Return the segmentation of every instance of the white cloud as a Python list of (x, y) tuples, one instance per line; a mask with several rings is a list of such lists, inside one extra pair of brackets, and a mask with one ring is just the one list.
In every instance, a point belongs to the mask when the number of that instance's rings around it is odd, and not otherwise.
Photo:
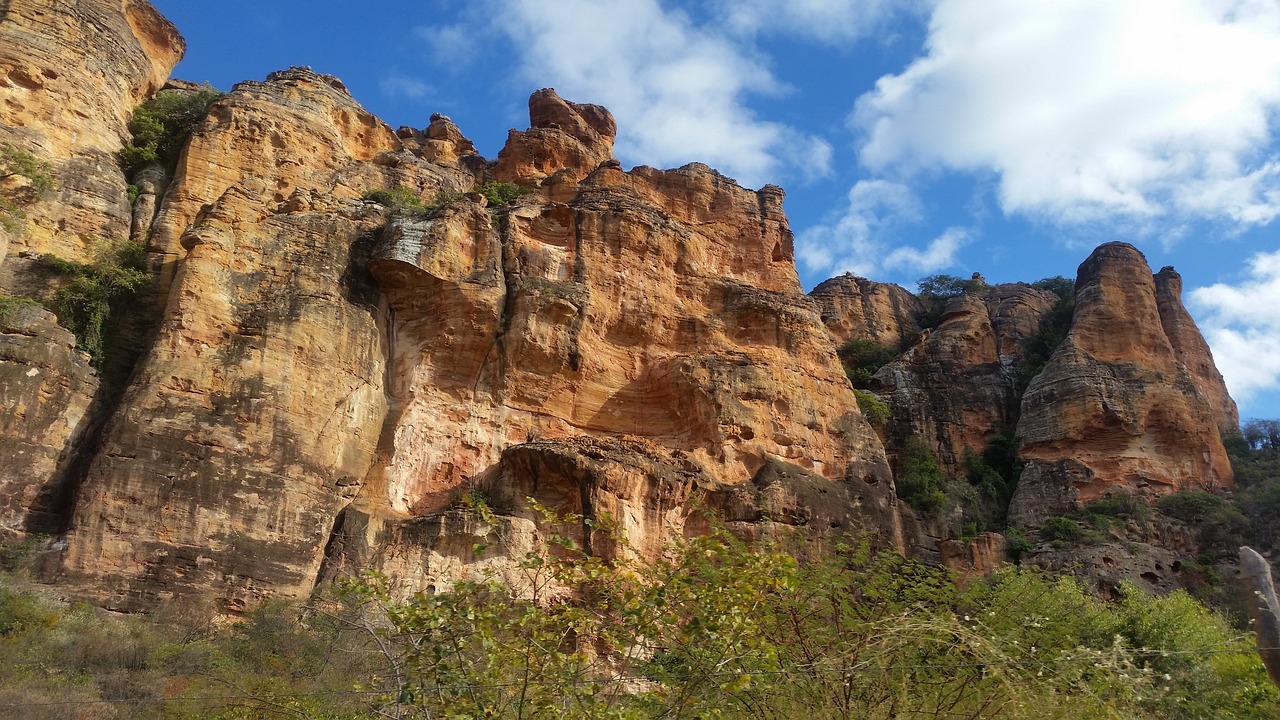
[(1171, 223), (1200, 218), (1223, 220), (1245, 227), (1269, 222), (1280, 213), (1280, 161), (1274, 153), (1271, 120), (1280, 109), (1280, 4), (1269, 0), (1057, 0), (938, 0), (930, 22), (926, 53), (899, 74), (881, 77), (874, 90), (860, 97), (851, 121), (865, 136), (860, 159), (873, 170), (908, 173), (924, 167), (999, 172), (1002, 209), (1070, 222), (1117, 219)]
[(731, 33), (744, 35), (786, 33), (815, 38), (830, 43), (855, 39), (866, 35), (877, 29), (896, 11), (923, 3), (888, 0), (790, 0), (784, 4), (772, 0), (720, 0), (714, 5), (721, 22)]
[(961, 228), (948, 228), (943, 234), (931, 242), (922, 250), (907, 246), (899, 247), (891, 251), (883, 260), (883, 267), (890, 270), (907, 270), (917, 273), (931, 273), (954, 265), (956, 261), (955, 256), (959, 249), (969, 241), (969, 234)]
[(402, 74), (393, 70), (379, 81), (379, 88), (384, 94), (394, 97), (402, 97), (414, 100), (423, 100), (433, 91), (430, 86), (420, 80)]
[(465, 23), (449, 25), (418, 26), (414, 28), (414, 35), (424, 42), (428, 54), (438, 67), (448, 72), (454, 72), (470, 64), (471, 60), (477, 53), (477, 29)]
[(769, 70), (765, 59), (754, 55), (713, 28), (697, 26), (683, 11), (665, 11), (656, 0), (633, 0), (622, 4), (597, 0), (560, 0), (554, 3), (520, 0), (504, 4), (493, 20), (515, 46), (524, 63), (520, 74), (538, 86), (553, 86), (561, 96), (574, 101), (601, 104), (613, 111), (620, 127), (615, 152), (627, 162), (669, 167), (696, 161), (705, 162), (751, 187), (782, 180), (784, 176), (820, 177), (830, 173), (831, 151), (825, 143), (786, 125), (761, 119), (746, 104), (750, 96), (773, 96), (786, 91)]
[(1280, 388), (1280, 314), (1276, 310), (1280, 305), (1280, 250), (1272, 253), (1260, 253), (1250, 258), (1248, 278), (1237, 285), (1219, 284), (1195, 289), (1188, 293), (1189, 304), (1198, 317), (1198, 322), (1213, 352), (1215, 361), (1233, 397), (1243, 403), (1259, 392)]
[(891, 248), (889, 240), (905, 226), (917, 224), (924, 219), (922, 205), (915, 193), (906, 185), (881, 179), (861, 180), (848, 192), (846, 206), (834, 221), (809, 228), (797, 234), (797, 259), (812, 273), (830, 276), (846, 272), (868, 277), (887, 271), (929, 273), (954, 264), (956, 252), (969, 240), (968, 233), (958, 228), (950, 228), (922, 249), (906, 246)]

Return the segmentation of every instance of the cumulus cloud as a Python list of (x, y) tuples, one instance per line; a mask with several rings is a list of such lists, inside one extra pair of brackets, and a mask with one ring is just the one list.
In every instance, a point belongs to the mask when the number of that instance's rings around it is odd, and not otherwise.
[(402, 97), (417, 101), (425, 99), (432, 91), (430, 86), (418, 79), (393, 71), (379, 80), (379, 88), (385, 94), (392, 97)]
[(813, 226), (799, 233), (796, 242), (797, 259), (811, 272), (830, 276), (846, 272), (872, 278), (883, 271), (926, 273), (934, 272), (954, 264), (956, 253), (970, 238), (961, 228), (950, 228), (923, 248), (905, 246), (891, 247), (888, 238), (895, 236), (904, 228), (923, 221), (923, 209), (919, 197), (906, 185), (881, 179), (861, 180), (851, 188), (840, 214), (830, 222)]
[(816, 38), (829, 43), (854, 39), (864, 36), (875, 30), (897, 10), (922, 3), (887, 0), (790, 0), (784, 4), (773, 0), (720, 0), (714, 5), (724, 27), (735, 34), (746, 35), (784, 33)]
[(620, 123), (615, 153), (628, 162), (670, 167), (693, 161), (705, 162), (751, 187), (793, 176), (820, 177), (830, 173), (830, 149), (824, 142), (781, 123), (763, 120), (747, 106), (751, 96), (775, 96), (786, 91), (769, 70), (766, 61), (710, 26), (698, 26), (684, 11), (667, 11), (655, 0), (616, 3), (593, 0), (560, 0), (554, 3), (520, 0), (503, 5), (493, 21), (505, 32), (522, 59), (521, 75), (537, 84), (554, 86), (560, 95), (574, 101), (598, 103), (610, 108)]
[(1280, 305), (1280, 251), (1257, 254), (1250, 259), (1247, 277), (1238, 284), (1219, 284), (1195, 289), (1188, 293), (1189, 305), (1196, 315), (1232, 396), (1243, 403), (1259, 392), (1280, 388), (1280, 313), (1275, 312)]
[(448, 25), (419, 26), (414, 28), (414, 35), (424, 43), (427, 54), (434, 61), (438, 68), (453, 72), (469, 65), (471, 60), (477, 53), (477, 30), (470, 25), (463, 23)]
[(1002, 209), (1067, 222), (1106, 220), (1176, 223), (1191, 219), (1225, 220), (1242, 228), (1269, 222), (1280, 213), (1280, 159), (1271, 154), (1272, 119), (1280, 108), (1280, 4), (1267, 0), (1062, 0), (1050, 3), (1015, 0), (938, 0), (930, 21), (926, 53), (899, 74), (882, 77), (857, 103), (851, 122), (865, 136), (860, 157), (876, 171), (910, 173), (923, 167), (998, 172)]

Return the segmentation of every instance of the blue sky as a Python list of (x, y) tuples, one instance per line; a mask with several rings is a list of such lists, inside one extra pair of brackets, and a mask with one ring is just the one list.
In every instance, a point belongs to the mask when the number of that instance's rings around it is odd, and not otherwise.
[(1206, 335), (1244, 417), (1280, 417), (1280, 21), (1278, 0), (788, 0), (708, 0), (698, 3), (663, 0), (492, 0), (350, 3), (153, 0), (188, 39), (188, 53), (173, 75), (224, 88), (297, 64), (340, 77), (364, 106), (393, 126), (425, 127), (432, 112), (448, 114), (486, 157), (495, 158), (509, 128), (527, 127), (527, 96), (540, 87), (554, 87), (567, 99), (606, 105), (618, 119), (617, 157), (626, 165), (677, 166), (700, 160), (752, 188), (770, 182), (787, 189), (786, 209), (797, 238), (797, 264), (805, 288), (845, 271), (907, 286), (927, 274), (980, 272), (992, 283), (1074, 274), (1077, 265), (1101, 242), (1124, 239), (1142, 249), (1154, 269), (1173, 264), (1185, 278), (1184, 300)]

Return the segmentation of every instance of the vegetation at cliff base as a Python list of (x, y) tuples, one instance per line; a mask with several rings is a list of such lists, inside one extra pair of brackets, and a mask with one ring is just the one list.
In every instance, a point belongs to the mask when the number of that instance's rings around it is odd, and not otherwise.
[[(1269, 682), (1251, 641), (1183, 593), (1156, 599), (1126, 585), (1118, 602), (1102, 602), (1073, 580), (1015, 567), (960, 585), (946, 571), (856, 543), (831, 542), (822, 554), (778, 540), (751, 546), (714, 522), (709, 534), (676, 542), (656, 559), (592, 557), (565, 536), (552, 535), (553, 552), (526, 554), (507, 577), (516, 591), (482, 573), (432, 594), (397, 596), (376, 572), (354, 577), (300, 605), (269, 601), (226, 626), (214, 624), (208, 606), (165, 606), (153, 617), (109, 617), (86, 605), (54, 601), (13, 574), (0, 574), (0, 714), (34, 719), (66, 717), (71, 708), (102, 718), (617, 718), (1025, 718), (1280, 718), (1280, 694)], [(586, 521), (570, 515), (553, 520), (573, 528)]]
[(48, 163), (38, 159), (30, 153), (8, 144), (0, 144), (0, 228), (13, 233), (21, 228), (26, 218), (23, 208), (54, 188), (54, 184), (49, 174), (50, 170)]
[(96, 364), (101, 364), (109, 347), (114, 326), (112, 319), (151, 282), (152, 277), (146, 266), (145, 248), (135, 243), (125, 243), (104, 253), (92, 264), (69, 261), (52, 254), (41, 255), (40, 266), (65, 279), (62, 286), (56, 293), (53, 308), (61, 324), (75, 334), (78, 348), (88, 353)]
[(159, 164), (171, 172), (176, 166), (181, 153), (192, 133), (207, 114), (209, 105), (225, 94), (206, 84), (195, 90), (164, 90), (135, 108), (128, 126), (133, 138), (121, 153), (121, 161), (128, 176), (151, 163)]

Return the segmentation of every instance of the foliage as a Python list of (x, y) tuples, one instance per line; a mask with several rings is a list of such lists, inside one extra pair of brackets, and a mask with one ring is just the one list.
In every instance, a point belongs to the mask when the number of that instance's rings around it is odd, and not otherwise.
[(1020, 561), (1022, 555), (1034, 549), (1034, 544), (1026, 536), (1022, 529), (1015, 527), (1010, 527), (1005, 530), (1004, 535), (1006, 539), (1006, 553), (1011, 561), (1016, 563)]
[(18, 310), (23, 307), (32, 306), (39, 306), (40, 302), (27, 298), (10, 296), (5, 294), (0, 294), (0, 322), (5, 322), (12, 320)]
[(418, 194), (409, 189), (400, 187), (389, 189), (377, 189), (368, 191), (361, 195), (363, 199), (376, 202), (392, 210), (394, 215), (411, 215), (425, 213), (428, 207)]
[(1084, 538), (1084, 533), (1078, 522), (1070, 517), (1062, 516), (1054, 516), (1046, 519), (1038, 530), (1041, 538), (1052, 543), (1057, 547), (1078, 543)]
[(1235, 555), (1239, 546), (1247, 542), (1251, 534), (1249, 519), (1227, 499), (1199, 490), (1186, 490), (1163, 497), (1157, 503), (1157, 509), (1165, 515), (1184, 521), (1194, 527), (1200, 552), (1223, 557), (1230, 557)]
[(908, 438), (899, 454), (900, 471), (896, 476), (896, 487), (898, 497), (917, 509), (927, 513), (936, 512), (946, 505), (945, 477), (929, 445), (921, 438), (913, 436)]
[(838, 355), (847, 374), (854, 388), (866, 390), (873, 388), (873, 375), (884, 365), (898, 358), (901, 353), (895, 348), (883, 345), (868, 339), (856, 339), (848, 342), (839, 348)]
[(879, 399), (872, 393), (855, 388), (854, 392), (860, 411), (871, 425), (878, 430), (884, 430), (890, 418), (890, 409), (888, 405)]
[[(960, 587), (945, 570), (838, 540), (799, 563), (785, 542), (749, 545), (715, 522), (707, 535), (677, 541), (654, 560), (637, 559), (626, 548), (612, 563), (591, 555), (566, 536), (552, 534), (552, 552), (526, 554), (510, 587), (482, 575), (438, 592), (399, 599), (375, 572), (345, 581), (342, 595), (314, 597), (305, 608), (274, 600), (219, 628), (200, 606), (168, 608), (153, 618), (103, 616), (90, 608), (54, 601), (10, 575), (0, 575), (0, 704), (24, 718), (63, 717), (73, 701), (95, 717), (170, 718), (546, 718), (872, 718), (1278, 718), (1277, 694), (1248, 638), (1237, 636), (1217, 617), (1183, 594), (1154, 599), (1127, 585), (1118, 603), (1104, 603), (1069, 578), (1054, 579), (1040, 570), (1010, 568)], [(580, 527), (589, 520), (543, 512), (550, 527)]]
[(977, 294), (985, 292), (989, 286), (977, 275), (968, 280), (945, 274), (926, 276), (917, 281), (917, 296), (924, 307), (917, 321), (921, 328), (933, 328), (939, 325), (948, 300), (963, 294)]
[(482, 185), (478, 190), (487, 200), (490, 207), (500, 206), (508, 204), (517, 198), (528, 193), (528, 189), (514, 183), (496, 182), (489, 182)]
[(143, 167), (156, 162), (171, 171), (175, 168), (181, 153), (194, 130), (207, 115), (209, 106), (224, 94), (207, 84), (196, 90), (164, 90), (135, 108), (128, 126), (132, 136), (131, 142), (121, 151), (121, 161), (127, 174), (131, 175)]
[[(22, 207), (35, 201), (43, 194), (53, 189), (55, 185), (49, 174), (50, 170), (48, 163), (38, 159), (30, 153), (8, 144), (0, 144), (0, 228), (10, 232), (16, 232), (26, 219)], [(17, 176), (25, 179), (25, 183), (14, 184), (9, 181)]]
[(114, 325), (112, 321), (113, 314), (123, 309), (149, 284), (152, 277), (146, 266), (145, 250), (137, 243), (125, 243), (99, 257), (92, 265), (69, 261), (51, 254), (41, 256), (40, 265), (68, 280), (55, 294), (54, 309), (61, 323), (75, 334), (78, 348), (90, 354), (96, 364), (101, 365), (106, 355)]
[(1018, 385), (1019, 389), (1025, 389), (1032, 379), (1042, 371), (1056, 349), (1065, 339), (1069, 331), (1074, 316), (1075, 300), (1075, 283), (1061, 275), (1036, 281), (1031, 286), (1057, 294), (1058, 300), (1042, 319), (1039, 331), (1023, 341), (1021, 362), (1019, 368)]

